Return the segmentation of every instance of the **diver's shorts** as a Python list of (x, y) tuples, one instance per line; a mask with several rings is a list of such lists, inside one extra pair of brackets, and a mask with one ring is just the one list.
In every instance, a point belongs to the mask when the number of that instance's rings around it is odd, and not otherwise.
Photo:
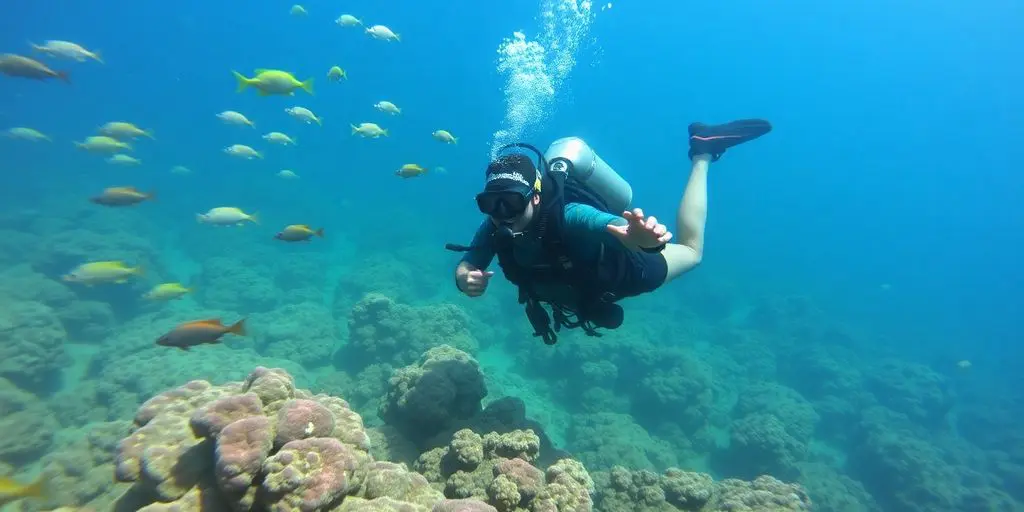
[(664, 283), (667, 276), (667, 263), (665, 257), (660, 253), (650, 253), (642, 251), (635, 251), (630, 255), (619, 290), (616, 295), (620, 298), (631, 297), (656, 290)]

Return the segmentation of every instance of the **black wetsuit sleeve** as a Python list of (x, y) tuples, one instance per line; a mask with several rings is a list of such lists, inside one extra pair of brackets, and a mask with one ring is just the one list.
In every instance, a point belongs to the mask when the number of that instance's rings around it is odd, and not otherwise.
[(471, 244), (472, 248), (465, 254), (461, 260), (479, 269), (484, 270), (489, 266), (496, 254), (493, 245), (493, 234), (495, 230), (495, 226), (489, 219), (485, 219), (481, 224), (474, 236)]

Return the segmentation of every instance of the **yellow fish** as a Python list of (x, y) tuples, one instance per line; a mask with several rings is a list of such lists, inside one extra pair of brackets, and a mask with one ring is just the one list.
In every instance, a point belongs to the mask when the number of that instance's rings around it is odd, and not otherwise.
[(333, 81), (340, 81), (343, 77), (346, 81), (348, 79), (346, 71), (340, 67), (335, 65), (330, 68), (327, 74), (328, 78)]
[(446, 130), (437, 130), (432, 133), (433, 138), (441, 142), (449, 144), (457, 144), (457, 138), (452, 135), (451, 133)]
[(185, 286), (179, 283), (173, 282), (157, 285), (148, 292), (143, 295), (143, 298), (153, 301), (166, 301), (180, 298), (187, 294), (192, 292), (192, 289)]
[(400, 177), (405, 178), (417, 177), (427, 173), (427, 169), (422, 167), (417, 164), (405, 164), (399, 169), (395, 171), (395, 175)]
[(99, 128), (99, 134), (122, 140), (127, 139), (134, 139), (138, 137), (143, 136), (153, 139), (155, 138), (151, 130), (145, 130), (129, 122), (117, 121), (106, 123)]
[(29, 141), (33, 142), (44, 141), (51, 141), (50, 137), (34, 129), (25, 127), (14, 127), (6, 131), (3, 135), (9, 138)]
[(301, 89), (312, 95), (313, 91), (313, 78), (303, 81), (299, 81), (291, 73), (279, 70), (257, 69), (253, 78), (248, 78), (236, 71), (232, 71), (238, 83), (238, 92), (242, 92), (249, 87), (256, 88), (261, 96), (272, 95), (294, 95), (295, 89)]
[(130, 277), (143, 274), (142, 266), (130, 267), (120, 261), (100, 261), (98, 262), (90, 262), (80, 265), (62, 277), (62, 281), (80, 283), (88, 286), (105, 283), (125, 283)]
[(89, 136), (83, 141), (74, 143), (76, 147), (83, 149), (89, 152), (100, 153), (116, 153), (120, 151), (132, 151), (132, 147), (129, 143), (123, 142), (109, 136)]
[(0, 476), (0, 506), (24, 498), (40, 498), (44, 496), (45, 492), (45, 483), (41, 475), (35, 481), (29, 484), (22, 484), (8, 476)]
[(377, 138), (383, 136), (388, 136), (388, 131), (381, 128), (378, 124), (367, 122), (365, 122), (358, 125), (351, 125), (351, 134), (356, 135), (357, 134), (365, 138)]

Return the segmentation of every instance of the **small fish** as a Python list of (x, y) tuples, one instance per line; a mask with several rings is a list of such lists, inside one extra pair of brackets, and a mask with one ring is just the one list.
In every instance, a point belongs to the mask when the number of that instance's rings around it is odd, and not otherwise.
[(225, 334), (229, 333), (241, 336), (246, 336), (245, 322), (244, 318), (230, 326), (224, 326), (220, 319), (211, 319), (188, 322), (181, 324), (156, 340), (156, 345), (178, 348), (187, 352), (193, 346), (204, 344), (217, 344)]
[(322, 126), (322, 118), (318, 117), (310, 110), (304, 107), (298, 106), (285, 108), (285, 112), (292, 117), (307, 124), (315, 123)]
[(130, 267), (120, 261), (100, 261), (84, 263), (62, 277), (62, 281), (78, 283), (88, 286), (106, 283), (126, 283), (130, 277), (144, 274), (142, 266)]
[(131, 151), (132, 147), (129, 143), (120, 141), (112, 137), (106, 136), (90, 136), (83, 141), (74, 143), (76, 147), (89, 152), (98, 153), (115, 153), (119, 151)]
[(279, 132), (270, 132), (263, 135), (262, 139), (275, 144), (284, 145), (296, 145), (296, 141), (289, 136), (283, 133)]
[(373, 123), (365, 122), (358, 125), (351, 125), (351, 134), (356, 135), (357, 134), (365, 138), (377, 138), (383, 136), (388, 136), (388, 131)]
[(263, 159), (263, 155), (248, 145), (234, 144), (223, 149), (223, 152), (231, 156), (249, 160), (256, 159)]
[(395, 171), (395, 175), (404, 178), (417, 177), (427, 173), (427, 169), (420, 166), (416, 164), (405, 164), (399, 169)]
[(3, 137), (14, 139), (35, 142), (45, 141), (50, 142), (51, 138), (35, 129), (24, 127), (14, 127), (3, 132)]
[(444, 167), (436, 167), (432, 170), (434, 174), (439, 174), (444, 175), (448, 173), (447, 169)]
[(346, 71), (336, 65), (330, 68), (327, 74), (328, 79), (336, 82), (342, 79), (348, 80)]
[(54, 71), (42, 63), (30, 58), (14, 54), (0, 54), (0, 72), (8, 76), (40, 80), (44, 80), (56, 78), (70, 84), (69, 76), (66, 72), (60, 71)]
[(290, 170), (280, 170), (276, 175), (281, 178), (286, 179), (298, 179), (299, 175)]
[(184, 166), (178, 165), (171, 168), (170, 173), (178, 175), (187, 175), (193, 173), (190, 169)]
[(373, 106), (379, 111), (393, 115), (401, 114), (401, 109), (393, 103), (389, 101), (380, 101)]
[(89, 59), (93, 60), (102, 64), (104, 63), (98, 51), (89, 51), (82, 46), (73, 42), (57, 40), (48, 40), (42, 45), (38, 45), (29, 43), (33, 50), (43, 53), (51, 57), (68, 59), (83, 62)]
[(389, 28), (383, 25), (375, 25), (366, 29), (364, 33), (370, 34), (373, 38), (388, 41), (388, 42), (393, 41), (400, 42), (401, 40), (399, 35), (395, 33)]
[(296, 4), (291, 7), (290, 12), (291, 16), (306, 16), (308, 13), (302, 5)]
[(255, 128), (255, 124), (244, 115), (238, 112), (229, 110), (216, 114), (216, 117), (225, 123), (225, 124), (239, 126), (247, 126)]
[(449, 144), (457, 144), (458, 140), (449, 132), (445, 130), (437, 130), (432, 133), (433, 139)]
[(144, 299), (152, 301), (167, 301), (177, 299), (192, 292), (192, 289), (176, 282), (170, 282), (156, 285), (149, 291), (143, 295)]
[(23, 484), (8, 476), (0, 476), (0, 506), (25, 498), (41, 498), (45, 495), (46, 484), (42, 474), (35, 481), (29, 484)]
[(106, 188), (100, 195), (90, 198), (90, 201), (96, 204), (113, 207), (132, 206), (148, 200), (154, 200), (154, 194), (141, 192), (135, 188), (130, 186), (126, 187), (114, 187)]
[(245, 222), (251, 222), (258, 225), (257, 214), (248, 214), (236, 207), (216, 207), (203, 214), (196, 214), (196, 222), (217, 225), (241, 225)]
[(250, 87), (255, 88), (261, 96), (274, 95), (294, 95), (295, 89), (301, 89), (312, 95), (313, 91), (313, 78), (304, 81), (300, 81), (287, 71), (264, 69), (256, 69), (254, 78), (248, 78), (234, 70), (233, 72), (238, 84), (237, 92), (241, 93)]
[(280, 232), (276, 234), (274, 238), (283, 241), (290, 242), (309, 241), (313, 236), (322, 237), (324, 236), (324, 229), (320, 228), (315, 230), (307, 225), (289, 225)]
[(347, 14), (342, 14), (339, 18), (335, 20), (335, 23), (343, 27), (360, 26), (364, 23), (353, 15)]
[(155, 138), (151, 130), (144, 130), (129, 122), (116, 121), (109, 122), (101, 126), (98, 130), (100, 134), (121, 140), (134, 139), (143, 136), (153, 139)]
[(973, 366), (970, 360), (962, 360), (956, 363), (956, 365), (960, 371), (967, 371)]
[(131, 156), (123, 154), (116, 154), (106, 160), (109, 164), (130, 166), (139, 165), (142, 163), (141, 160)]

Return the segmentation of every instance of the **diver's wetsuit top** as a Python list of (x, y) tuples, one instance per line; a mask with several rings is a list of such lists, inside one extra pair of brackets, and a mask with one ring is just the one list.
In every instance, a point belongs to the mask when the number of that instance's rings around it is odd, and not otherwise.
[[(586, 267), (597, 264), (599, 260), (610, 261), (607, 257), (608, 251), (629, 251), (622, 243), (607, 231), (606, 226), (611, 223), (617, 225), (626, 225), (626, 219), (603, 211), (589, 205), (577, 203), (567, 203), (564, 210), (564, 246), (568, 256), (576, 265)], [(488, 267), (496, 255), (492, 236), (497, 228), (489, 218), (483, 221), (472, 241), (472, 249), (463, 256), (462, 261), (482, 270)], [(527, 267), (544, 262), (543, 248), (540, 239), (528, 230), (524, 235), (513, 239), (513, 256), (520, 265)], [(564, 283), (534, 283), (533, 286), (539, 300), (563, 304), (570, 307), (575, 306), (575, 294)]]

